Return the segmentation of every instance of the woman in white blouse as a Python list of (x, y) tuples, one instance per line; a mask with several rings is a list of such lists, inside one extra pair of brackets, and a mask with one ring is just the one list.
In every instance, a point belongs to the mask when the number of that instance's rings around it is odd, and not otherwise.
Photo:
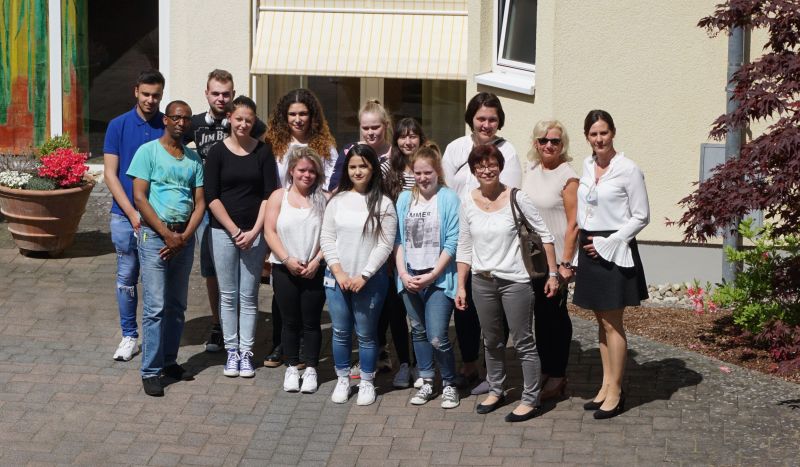
[(460, 215), (457, 254), (458, 285), (455, 305), (460, 311), (467, 308), (466, 282), (471, 268), (473, 298), (483, 332), (489, 394), (476, 408), (478, 413), (485, 414), (493, 411), (503, 404), (505, 397), (503, 385), (506, 377), (504, 360), (506, 339), (503, 330), (503, 315), (507, 319), (513, 344), (521, 361), (523, 376), (522, 402), (505, 417), (508, 422), (524, 421), (541, 414), (540, 395), (540, 363), (533, 331), (534, 293), (529, 275), (525, 268), (511, 205), (513, 195), (522, 213), (542, 238), (550, 273), (545, 286), (545, 294), (551, 298), (558, 290), (557, 269), (552, 237), (531, 200), (524, 192), (511, 189), (500, 182), (500, 175), (505, 163), (502, 153), (493, 144), (474, 147), (468, 158), (471, 173), (477, 177), (480, 186), (463, 199)]
[[(317, 389), (317, 368), (321, 346), (321, 315), (325, 300), (323, 281), (322, 253), (320, 249), (319, 240), (326, 199), (322, 188), (325, 178), (321, 158), (310, 147), (296, 146), (289, 150), (287, 172), (288, 188), (282, 188), (273, 192), (267, 203), (264, 231), (271, 253), (273, 292), (282, 314), (282, 343), (287, 368), (284, 377), (283, 389), (288, 392), (314, 393)], [(303, 339), (303, 360), (307, 365), (303, 374), (301, 387), (298, 365), (300, 361), (300, 340)]]
[(357, 334), (361, 368), (357, 405), (370, 405), (375, 401), (374, 376), (378, 354), (377, 325), (389, 284), (385, 263), (393, 248), (397, 221), (395, 210), (391, 200), (382, 193), (380, 167), (376, 153), (368, 144), (357, 144), (347, 153), (344, 163), (347, 173), (340, 183), (338, 193), (331, 198), (324, 215), (320, 243), (324, 258), (329, 268), (324, 283), (333, 329), (332, 348), (338, 381), (330, 399), (337, 404), (348, 400), (350, 386), (349, 381), (352, 331)]
[(535, 311), (535, 335), (542, 367), (543, 387), (541, 395), (542, 401), (564, 395), (567, 383), (566, 372), (572, 335), (572, 325), (567, 308), (568, 291), (565, 283), (573, 278), (573, 263), (576, 252), (578, 231), (576, 221), (578, 176), (569, 163), (572, 158), (568, 155), (569, 141), (566, 130), (558, 120), (538, 122), (533, 130), (533, 146), (529, 156), (531, 160), (525, 173), (522, 188), (530, 197), (554, 238), (556, 257), (559, 261), (558, 271), (564, 283), (555, 296), (549, 298), (544, 295), (544, 279), (534, 280), (534, 290), (536, 294)]
[[(521, 166), (515, 149), (511, 143), (497, 135), (498, 130), (503, 128), (505, 121), (505, 115), (499, 98), (494, 93), (480, 92), (470, 100), (465, 111), (464, 120), (471, 130), (471, 134), (458, 138), (447, 145), (442, 163), (446, 185), (457, 193), (462, 202), (479, 184), (475, 174), (471, 172), (467, 159), (475, 146), (492, 145), (498, 148), (505, 162), (498, 181), (513, 188), (519, 188), (521, 180)], [(481, 330), (471, 295), (471, 283), (468, 277), (466, 286), (468, 307), (464, 312), (455, 314), (455, 326), (463, 363), (460, 375), (461, 385), (477, 379), (478, 375), (477, 361), (479, 354)], [(489, 390), (485, 381), (472, 390), (473, 395), (483, 394)]]
[(627, 344), (623, 323), (623, 311), (626, 306), (637, 306), (649, 296), (635, 237), (649, 222), (649, 203), (643, 175), (640, 169), (621, 152), (617, 152), (613, 144), (616, 130), (612, 117), (604, 110), (591, 110), (584, 121), (584, 134), (594, 153), (585, 159), (578, 190), (579, 257), (573, 304), (594, 311), (599, 324), (599, 343), (603, 372), (602, 386), (593, 400), (584, 405), (585, 410), (595, 410), (594, 417), (600, 419), (614, 417), (624, 410), (624, 396), (622, 385), (627, 349)]

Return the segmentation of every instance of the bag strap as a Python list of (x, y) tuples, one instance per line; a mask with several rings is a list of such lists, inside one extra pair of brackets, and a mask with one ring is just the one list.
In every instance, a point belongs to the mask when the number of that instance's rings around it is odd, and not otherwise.
[(513, 218), (519, 232), (520, 225), (523, 225), (527, 228), (529, 232), (535, 232), (535, 231), (525, 215), (524, 214), (519, 206), (517, 199), (517, 194), (520, 190), (517, 188), (512, 188), (511, 197), (511, 209)]

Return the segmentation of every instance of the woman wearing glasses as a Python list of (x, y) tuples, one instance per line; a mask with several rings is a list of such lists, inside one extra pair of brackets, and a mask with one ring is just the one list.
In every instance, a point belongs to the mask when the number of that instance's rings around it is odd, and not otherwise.
[(205, 198), (213, 217), (211, 221), (211, 249), (219, 283), (220, 303), (220, 316), (227, 359), (223, 372), (225, 376), (253, 377), (255, 373), (252, 360), (257, 317), (260, 275), (267, 249), (267, 245), (262, 233), (267, 201), (277, 184), (277, 169), (270, 145), (249, 136), (256, 117), (256, 104), (250, 99), (241, 95), (229, 104), (227, 117), (231, 125), (231, 134), (220, 143), (213, 146), (207, 156), (205, 167)]
[(612, 117), (604, 110), (591, 110), (584, 120), (584, 134), (594, 153), (584, 161), (578, 192), (579, 257), (573, 304), (594, 311), (599, 327), (599, 343), (603, 372), (602, 385), (594, 399), (583, 406), (587, 410), (595, 410), (594, 419), (612, 418), (624, 410), (624, 396), (622, 385), (627, 348), (627, 343), (623, 323), (623, 311), (626, 306), (637, 306), (648, 297), (644, 273), (635, 237), (649, 222), (649, 203), (643, 175), (640, 169), (621, 152), (617, 152), (613, 144), (616, 130)]
[[(468, 159), (471, 173), (477, 177), (479, 187), (462, 200), (459, 224), (459, 238), (457, 252), (458, 285), (455, 306), (461, 311), (467, 307), (466, 282), (471, 269), (473, 299), (476, 306), (484, 341), (487, 374), (486, 379), (490, 387), (489, 395), (475, 408), (480, 415), (492, 412), (503, 404), (505, 397), (503, 385), (506, 377), (504, 360), (506, 340), (503, 330), (503, 316), (508, 321), (512, 341), (522, 365), (523, 386), (521, 403), (504, 418), (510, 422), (524, 421), (541, 414), (540, 397), (540, 363), (533, 331), (534, 292), (521, 253), (518, 235), (512, 212), (512, 189), (499, 182), (505, 162), (502, 153), (493, 145), (479, 145), (472, 150)], [(523, 191), (516, 191), (516, 200), (521, 212), (542, 238), (550, 273), (544, 288), (546, 296), (552, 297), (558, 290), (557, 269), (553, 239), (529, 197)]]
[[(512, 144), (496, 134), (504, 126), (505, 116), (500, 100), (495, 94), (482, 92), (475, 95), (468, 104), (464, 115), (466, 123), (473, 133), (456, 139), (447, 145), (442, 162), (444, 176), (446, 184), (457, 193), (462, 202), (479, 184), (468, 163), (468, 158), (473, 148), (484, 145), (491, 145), (497, 148), (504, 159), (504, 164), (499, 177), (499, 182), (514, 188), (519, 188), (521, 180), (521, 168), (516, 151)], [(455, 324), (457, 337), (463, 362), (459, 377), (459, 387), (478, 379), (477, 361), (479, 354), (481, 329), (472, 299), (471, 284), (468, 276), (466, 286), (468, 307), (455, 315)], [(490, 389), (485, 380), (471, 391), (473, 395), (484, 394)]]
[[(533, 146), (529, 156), (531, 163), (525, 172), (522, 188), (531, 199), (554, 238), (556, 258), (559, 262), (558, 272), (565, 284), (574, 276), (572, 265), (576, 252), (578, 230), (576, 221), (578, 176), (568, 162), (572, 159), (568, 154), (569, 142), (567, 132), (559, 121), (540, 121), (533, 129)], [(565, 285), (552, 297), (547, 297), (544, 292), (545, 279), (538, 279), (534, 281), (535, 303), (535, 335), (542, 368), (543, 387), (540, 399), (545, 400), (564, 395), (567, 382), (565, 378), (572, 334), (572, 326), (567, 309), (568, 292)]]

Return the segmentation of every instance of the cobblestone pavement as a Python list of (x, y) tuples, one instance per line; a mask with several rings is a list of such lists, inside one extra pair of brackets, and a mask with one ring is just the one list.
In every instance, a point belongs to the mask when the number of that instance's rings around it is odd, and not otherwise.
[[(535, 420), (511, 425), (502, 420), (514, 403), (484, 417), (475, 413), (476, 397), (465, 397), (460, 408), (444, 412), (436, 401), (420, 408), (408, 404), (411, 390), (392, 390), (390, 376), (379, 377), (378, 402), (368, 407), (330, 403), (329, 396), (335, 382), (330, 354), (330, 326), (325, 325), (319, 392), (313, 395), (287, 394), (281, 390), (283, 370), (258, 367), (255, 379), (226, 378), (222, 374), (223, 355), (204, 353), (202, 345), (210, 325), (204, 287), (195, 264), (180, 362), (197, 375), (193, 381), (176, 383), (166, 388), (166, 398), (151, 398), (143, 394), (138, 373), (139, 356), (126, 363), (110, 359), (120, 338), (114, 292), (115, 258), (107, 231), (108, 192), (97, 187), (74, 245), (59, 259), (20, 257), (3, 224), (0, 228), (0, 465), (100, 464), (307, 465), (535, 464), (683, 465), (688, 464), (755, 465), (800, 465), (800, 387), (730, 365), (732, 373), (720, 371), (721, 362), (631, 335), (626, 386), (629, 406), (623, 416), (598, 422), (580, 407), (596, 388), (601, 372), (594, 324), (576, 318), (569, 372), (569, 396)], [(268, 351), (270, 289), (262, 287), (257, 357)], [(511, 400), (519, 398), (520, 373), (516, 364), (510, 374)]]

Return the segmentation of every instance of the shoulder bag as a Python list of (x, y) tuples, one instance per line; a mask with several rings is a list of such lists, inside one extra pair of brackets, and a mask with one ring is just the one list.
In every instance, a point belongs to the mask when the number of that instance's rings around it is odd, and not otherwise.
[(519, 207), (517, 200), (517, 193), (520, 189), (512, 188), (510, 201), (512, 214), (519, 238), (521, 255), (526, 269), (531, 279), (538, 279), (547, 275), (549, 270), (546, 255), (540, 235), (535, 231)]

